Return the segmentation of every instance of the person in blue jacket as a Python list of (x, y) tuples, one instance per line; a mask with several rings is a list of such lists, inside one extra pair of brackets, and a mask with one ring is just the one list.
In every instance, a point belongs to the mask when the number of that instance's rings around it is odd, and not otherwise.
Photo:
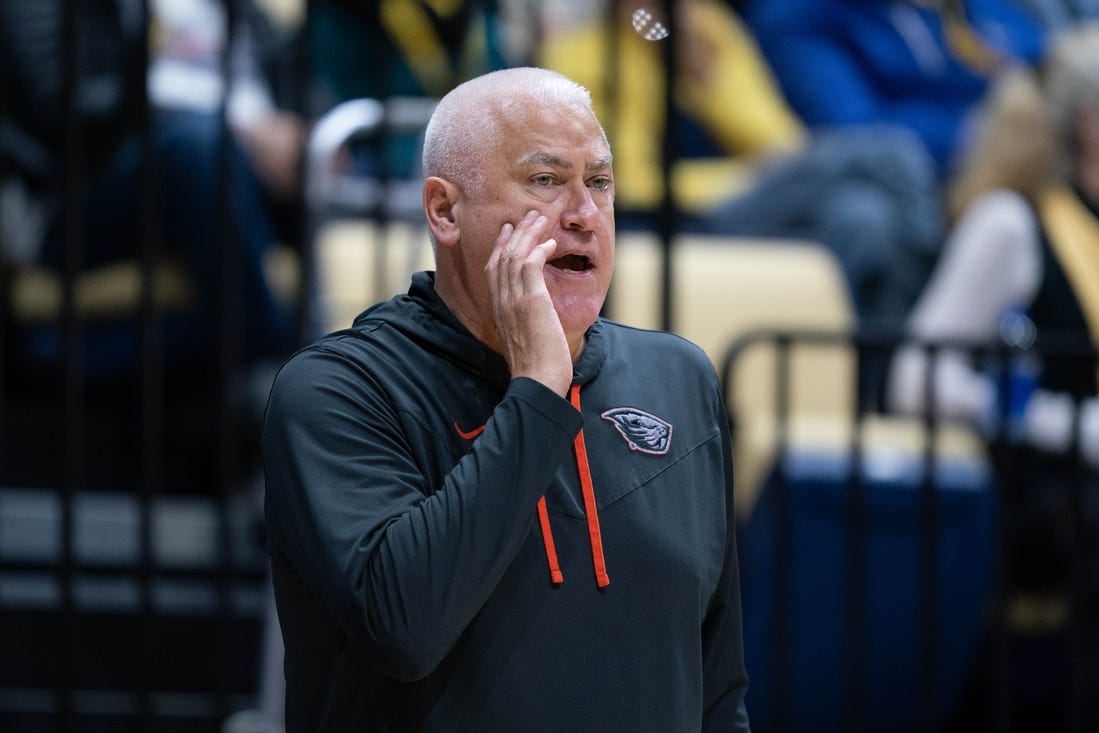
[(949, 173), (968, 136), (969, 117), (996, 75), (1013, 64), (1035, 64), (1042, 56), (1045, 40), (1040, 22), (1009, 0), (750, 0), (744, 14), (793, 109), (812, 128), (883, 122), (899, 124), (916, 132), (939, 164), (942, 175)]
[(266, 517), (277, 607), (285, 648), (287, 731), (748, 731), (728, 420), (713, 366), (700, 349), (676, 336), (626, 327), (599, 317), (614, 266), (614, 184), (610, 147), (584, 88), (548, 69), (515, 68), (483, 75), (460, 85), (441, 100), (425, 132), (423, 206), (435, 251), (436, 271), (416, 274), (407, 293), (363, 312), (351, 327), (302, 350), (283, 366), (272, 388), (263, 438), (266, 467)]

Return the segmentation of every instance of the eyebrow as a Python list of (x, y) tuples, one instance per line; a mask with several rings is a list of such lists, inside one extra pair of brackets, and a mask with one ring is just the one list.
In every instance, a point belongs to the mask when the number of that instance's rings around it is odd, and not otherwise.
[(612, 163), (612, 156), (608, 154), (607, 156), (598, 159), (587, 165), (586, 168), (588, 171), (611, 167)]
[[(567, 169), (573, 168), (571, 162), (554, 154), (542, 151), (537, 151), (525, 155), (520, 158), (519, 163), (523, 165), (531, 164), (546, 165)], [(593, 162), (586, 165), (585, 168), (588, 171), (605, 168), (611, 165), (612, 157), (608, 155)]]

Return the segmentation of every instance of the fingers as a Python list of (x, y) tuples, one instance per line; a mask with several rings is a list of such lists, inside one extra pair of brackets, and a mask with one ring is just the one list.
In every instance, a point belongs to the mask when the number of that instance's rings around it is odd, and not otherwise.
[(547, 220), (535, 210), (531, 210), (516, 226), (505, 224), (498, 239), (493, 253), (497, 266), (506, 266), (517, 261), (522, 262), (538, 242), (537, 238), (541, 233)]
[(546, 226), (546, 218), (533, 210), (513, 227), (507, 223), (502, 227), (485, 269), (489, 288), (495, 328), (495, 346), (505, 358), (513, 377), (531, 377), (564, 396), (572, 377), (572, 362), (570, 349), (546, 283), (544, 267), (558, 247), (554, 239), (541, 240)]
[(485, 268), (489, 273), (493, 272), (497, 269), (500, 258), (515, 230), (515, 226), (510, 223), (505, 223), (501, 229)]
[(544, 279), (542, 269), (556, 248), (555, 240), (538, 241), (548, 220), (533, 209), (516, 225), (506, 224), (502, 227), (486, 267), (489, 278), (490, 286), (494, 286), (500, 296), (519, 296), (544, 289)]

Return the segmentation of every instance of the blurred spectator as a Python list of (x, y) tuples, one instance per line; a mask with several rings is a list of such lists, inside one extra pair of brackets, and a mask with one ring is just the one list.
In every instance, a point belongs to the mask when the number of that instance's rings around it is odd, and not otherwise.
[[(291, 313), (272, 293), (264, 269), (264, 258), (277, 241), (272, 193), (290, 194), (300, 134), (256, 124), (241, 136), (247, 150), (257, 151), (264, 162), (257, 167), (232, 134), (224, 134), (217, 106), (181, 105), (158, 95), (179, 87), (152, 83), (155, 106), (152, 127), (159, 186), (155, 196), (162, 250), (183, 260), (199, 297), (197, 313), (167, 316), (163, 330), (169, 372), (198, 381), (215, 367), (219, 325), (226, 312), (240, 312), (239, 355), (245, 364), (285, 354), (295, 345)], [(112, 0), (90, 0), (75, 5), (79, 75), (73, 104), (80, 126), (79, 175), (85, 186), (80, 216), (84, 243), (81, 265), (89, 268), (113, 262), (139, 259), (142, 155), (138, 126), (142, 101), (142, 45), (146, 43), (139, 4)], [(58, 182), (72, 163), (65, 160), (63, 12), (60, 0), (28, 3), (17, 0), (0, 0), (0, 55), (6, 78), (0, 153), (3, 157), (3, 258), (17, 262), (32, 262), (60, 271), (65, 259)], [(136, 369), (138, 350), (137, 314), (88, 325), (81, 362), (89, 379), (123, 379)], [(27, 333), (26, 358), (39, 368), (59, 364), (61, 334), (51, 325)], [(221, 272), (235, 258), (237, 302), (222, 303)], [(174, 26), (159, 25), (165, 58), (181, 51)], [(226, 224), (236, 254), (227, 256), (220, 247), (221, 200), (226, 201)], [(197, 44), (189, 49), (211, 60), (218, 50)], [(226, 148), (228, 180), (222, 181), (221, 153)], [(160, 9), (173, 12), (183, 4), (164, 1)], [(273, 147), (266, 142), (272, 132), (281, 138)]]
[(304, 122), (298, 112), (291, 111), (298, 101), (292, 98), (300, 82), (296, 55), (300, 52), (300, 30), (304, 20), (304, 0), (232, 0), (237, 13), (233, 39), (227, 44), (224, 36), (227, 29), (223, 3), (218, 0), (152, 0), (154, 20), (149, 88), (153, 103), (159, 108), (191, 110), (216, 114), (226, 89), (223, 79), (223, 56), (228, 53), (228, 83), (227, 115), (233, 130), (266, 189), (281, 204), (290, 204), (298, 193), (300, 162), (304, 141)]
[[(914, 310), (907, 332), (920, 340), (959, 339), (990, 344), (1002, 335), (1021, 346), (1036, 345), (1038, 355), (1050, 343), (1099, 344), (1099, 132), (1099, 23), (1072, 28), (1057, 37), (1040, 73), (1016, 69), (997, 83), (976, 142), (951, 193), (957, 219), (937, 269)], [(1014, 372), (1013, 389), (1001, 390), (998, 377), (957, 350), (946, 349), (936, 357), (934, 405), (940, 415), (968, 420), (989, 430), (999, 430), (1003, 415), (1024, 465), (1023, 474), (1031, 502), (1066, 507), (1064, 454), (1076, 441), (1087, 464), (1099, 469), (1099, 403), (1095, 365), (1088, 360), (1045, 357)], [(912, 345), (899, 351), (890, 374), (889, 401), (894, 410), (911, 413), (923, 411), (927, 355)]]
[[(878, 126), (818, 135), (808, 133), (786, 105), (759, 50), (736, 14), (722, 0), (688, 0), (676, 4), (680, 11), (675, 24), (678, 70), (675, 95), (677, 161), (671, 177), (676, 200), (689, 228), (726, 235), (797, 238), (821, 242), (835, 253), (846, 275), (859, 315), (865, 318), (902, 320), (918, 293), (940, 244), (941, 226), (938, 185), (932, 163), (916, 137), (899, 128)], [(549, 25), (538, 63), (566, 74), (591, 90), (598, 114), (604, 119), (616, 153), (616, 186), (620, 210), (652, 216), (663, 197), (662, 148), (666, 128), (664, 96), (665, 75), (663, 46), (635, 31), (632, 7), (625, 7), (614, 34), (599, 17), (571, 26)]]
[(983, 97), (990, 79), (1007, 66), (1017, 63), (1031, 64), (1040, 57), (1044, 41), (1039, 23), (1009, 0), (750, 0), (744, 14), (793, 109), (813, 128), (884, 122), (899, 124), (917, 133), (939, 164), (940, 173), (946, 176), (964, 142), (971, 109)]
[(324, 109), (342, 100), (362, 97), (383, 98), (396, 95), (440, 97), (460, 82), (485, 71), (504, 67), (518, 50), (508, 45), (501, 28), (500, 3), (483, 0), (453, 0), (449, 2), (429, 2), (417, 0), (315, 0), (310, 9), (310, 39), (314, 48), (313, 71), (317, 79), (320, 106)]
[[(990, 97), (987, 116), (965, 165), (951, 190), (951, 203), (957, 218), (940, 263), (913, 312), (907, 331), (922, 339), (960, 339), (986, 342), (999, 336), (1002, 324), (1026, 324), (1022, 316), (1032, 320), (1040, 343), (1042, 333), (1075, 334), (1081, 342), (1099, 341), (1099, 306), (1094, 263), (1085, 258), (1099, 248), (1099, 28), (1092, 25), (1063, 34), (1040, 75), (1019, 69), (1003, 77)], [(1094, 401), (1097, 385), (1095, 371), (1086, 365), (1069, 370), (1055, 364), (1044, 369), (1026, 408), (1029, 436), (1042, 445), (1064, 448), (1068, 446), (1071, 399)], [(968, 366), (960, 354), (942, 354), (938, 360), (936, 405), (944, 414), (980, 422), (995, 416), (997, 389), (988, 377)], [(892, 406), (907, 412), (922, 410), (925, 358), (912, 347), (897, 357), (890, 390)], [(1090, 457), (1099, 460), (1099, 443), (1087, 439), (1082, 446)], [(1054, 403), (1062, 406), (1055, 421), (1051, 410)]]
[(1029, 9), (1032, 14), (1039, 19), (1046, 28), (1052, 30), (1057, 30), (1079, 21), (1089, 19), (1099, 19), (1099, 0), (1021, 0), (1023, 6)]
[[(524, 56), (527, 43), (517, 29), (530, 29), (530, 23), (517, 25), (515, 13), (505, 14), (502, 9), (522, 9), (518, 3), (483, 0), (453, 0), (449, 2), (428, 2), (424, 0), (314, 0), (310, 4), (308, 34), (312, 91), (309, 106), (317, 115), (344, 101), (363, 97), (379, 99), (400, 96), (439, 98), (460, 82), (486, 72), (512, 65)], [(419, 177), (419, 131), (388, 134), (382, 146), (356, 150), (355, 162), (363, 174), (400, 178)]]

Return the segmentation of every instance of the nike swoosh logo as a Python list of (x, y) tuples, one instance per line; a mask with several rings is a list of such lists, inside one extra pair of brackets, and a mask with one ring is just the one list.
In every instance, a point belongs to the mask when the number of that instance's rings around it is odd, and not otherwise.
[(457, 421), (454, 421), (453, 426), (458, 435), (464, 439), (471, 440), (475, 438), (483, 432), (485, 428), (485, 424), (477, 427), (470, 431), (463, 431), (459, 426)]

